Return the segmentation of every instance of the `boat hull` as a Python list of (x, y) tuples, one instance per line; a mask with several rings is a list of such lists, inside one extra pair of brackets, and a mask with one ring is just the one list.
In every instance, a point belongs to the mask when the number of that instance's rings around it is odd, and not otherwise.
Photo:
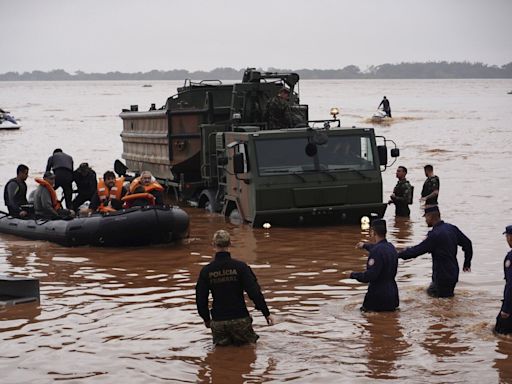
[(0, 233), (11, 234), (34, 240), (44, 240), (53, 242), (66, 246), (79, 246), (83, 245), (104, 246), (137, 246), (170, 242), (184, 238), (188, 236), (189, 220), (187, 213), (177, 207), (137, 207), (104, 215), (96, 214), (89, 217), (77, 218), (70, 220), (48, 220), (20, 219), (7, 216), (0, 218)]
[(16, 124), (6, 120), (3, 120), (0, 124), (0, 130), (16, 130), (21, 128), (21, 125), (17, 123)]

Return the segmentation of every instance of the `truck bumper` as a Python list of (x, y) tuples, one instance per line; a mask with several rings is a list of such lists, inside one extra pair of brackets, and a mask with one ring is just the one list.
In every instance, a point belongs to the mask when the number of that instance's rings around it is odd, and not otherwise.
[(274, 226), (306, 226), (329, 225), (352, 224), (359, 224), (362, 217), (365, 216), (377, 218), (383, 218), (388, 204), (380, 203), (338, 206), (328, 206), (309, 208), (297, 208), (281, 210), (277, 210), (257, 211), (253, 221), (251, 223), (253, 227), (260, 227), (265, 223), (269, 223)]

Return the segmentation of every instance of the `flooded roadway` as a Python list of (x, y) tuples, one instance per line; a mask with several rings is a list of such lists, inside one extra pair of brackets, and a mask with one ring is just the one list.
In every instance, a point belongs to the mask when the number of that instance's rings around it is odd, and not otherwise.
[[(3, 383), (34, 383), (71, 380), (84, 383), (117, 382), (250, 382), (361, 382), (388, 379), (411, 382), (512, 382), (512, 340), (494, 336), (491, 331), (499, 307), (504, 282), (502, 264), (507, 247), (502, 234), (505, 224), (512, 224), (512, 199), (508, 179), (512, 142), (512, 97), (505, 92), (512, 87), (511, 80), (481, 80), (403, 81), (320, 81), (302, 82), (302, 101), (310, 104), (312, 118), (322, 118), (331, 106), (341, 106), (343, 125), (362, 125), (384, 93), (389, 97), (396, 121), (388, 126), (376, 126), (377, 132), (395, 140), (403, 152), (399, 162), (409, 168), (408, 178), (416, 188), (411, 220), (394, 220), (392, 209), (386, 212), (390, 240), (399, 248), (421, 241), (427, 231), (417, 201), (423, 180), (423, 164), (432, 163), (441, 179), (440, 205), (445, 220), (459, 226), (474, 242), (473, 272), (461, 275), (454, 299), (431, 299), (423, 292), (430, 279), (431, 260), (428, 255), (399, 264), (400, 312), (383, 314), (362, 314), (359, 310), (367, 286), (347, 278), (349, 271), (365, 268), (366, 252), (353, 249), (355, 244), (369, 234), (355, 226), (289, 229), (273, 227), (269, 230), (233, 225), (221, 217), (190, 208), (191, 237), (180, 244), (127, 249), (69, 248), (0, 234), (0, 274), (34, 276), (41, 280), (41, 302), (0, 309), (0, 367)], [(99, 174), (108, 168), (121, 153), (119, 109), (130, 104), (162, 101), (175, 90), (175, 82), (157, 82), (148, 90), (133, 82), (93, 82), (89, 83), (0, 83), (0, 102), (21, 119), (24, 126), (19, 132), (1, 132), (0, 177), (3, 186), (21, 160), (29, 165), (32, 176), (42, 173), (48, 155), (57, 145), (74, 156), (76, 164), (87, 160)], [(195, 310), (194, 287), (199, 270), (213, 255), (210, 243), (213, 232), (226, 227), (233, 237), (232, 254), (250, 264), (257, 275), (277, 324), (268, 328), (261, 314), (253, 310), (255, 330), (261, 337), (256, 346), (213, 349), (209, 334)], [(383, 174), (385, 197), (392, 191), (396, 164)], [(100, 142), (88, 140), (102, 133)]]

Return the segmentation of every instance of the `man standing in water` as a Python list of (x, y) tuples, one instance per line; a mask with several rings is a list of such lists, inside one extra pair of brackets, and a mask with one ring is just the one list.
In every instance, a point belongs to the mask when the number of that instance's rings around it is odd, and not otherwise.
[(412, 197), (413, 189), (410, 183), (406, 178), (407, 172), (407, 168), (403, 166), (399, 166), (397, 169), (396, 174), (398, 181), (390, 197), (388, 204), (395, 204), (395, 216), (408, 217), (410, 216), (410, 210), (408, 206), (412, 201)]
[[(506, 282), (504, 290), (504, 296), (500, 313), (498, 315), (496, 320), (495, 331), (502, 334), (508, 334), (512, 333), (512, 262), (512, 250), (507, 253), (504, 262), (504, 273)], [(508, 225), (505, 230), (506, 240), (510, 248), (512, 248), (512, 225)]]
[(441, 220), (440, 212), (438, 206), (425, 207), (424, 214), (425, 220), (428, 226), (433, 229), (427, 233), (427, 238), (417, 245), (400, 252), (399, 251), (398, 257), (405, 260), (417, 257), (426, 253), (431, 253), (432, 257), (432, 281), (427, 290), (428, 294), (433, 297), (450, 297), (454, 296), (454, 290), (455, 286), (458, 281), (459, 271), (459, 267), (456, 256), (457, 254), (457, 247), (461, 246), (464, 253), (464, 257), (463, 272), (471, 272), (471, 262), (473, 253), (471, 240), (455, 226)]
[[(211, 328), (214, 345), (239, 345), (256, 342), (259, 337), (252, 328), (252, 319), (249, 315), (244, 298), (244, 291), (248, 293), (249, 298), (255, 303), (255, 307), (261, 311), (265, 317), (268, 325), (272, 325), (273, 321), (255, 275), (252, 270), (246, 263), (231, 258), (229, 247), (231, 243), (229, 233), (224, 230), (218, 230), (213, 237), (213, 245), (216, 252), (214, 260), (202, 268), (196, 286), (196, 303), (198, 312), (207, 328)], [(210, 290), (212, 294), (213, 300), (211, 312), (211, 319), (208, 303)]]
[(433, 165), (425, 165), (424, 168), (425, 175), (427, 178), (424, 183), (421, 194), (420, 202), (424, 202), (426, 206), (427, 205), (438, 205), (438, 199), (440, 183), (439, 177), (434, 174)]
[(361, 310), (366, 311), (393, 311), (397, 309), (399, 305), (399, 297), (397, 285), (395, 279), (398, 263), (397, 252), (392, 244), (386, 240), (386, 236), (387, 232), (386, 221), (382, 219), (372, 221), (370, 229), (370, 235), (374, 243), (369, 243), (359, 242), (355, 247), (369, 251), (367, 263), (367, 267), (365, 272), (350, 272), (350, 278), (365, 283), (369, 283), (368, 289)]
[(381, 102), (378, 107), (378, 110), (382, 105), (383, 110), (386, 114), (387, 116), (391, 118), (391, 112), (389, 100), (384, 96), (382, 101)]

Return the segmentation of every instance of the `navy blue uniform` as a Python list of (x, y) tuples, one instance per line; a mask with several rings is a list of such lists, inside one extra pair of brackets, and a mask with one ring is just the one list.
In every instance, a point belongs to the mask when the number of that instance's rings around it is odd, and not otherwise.
[(462, 247), (464, 254), (464, 268), (470, 268), (473, 253), (471, 240), (466, 236), (455, 226), (441, 220), (434, 225), (427, 235), (426, 239), (416, 246), (407, 249), (399, 253), (398, 257), (402, 259), (410, 259), (428, 253), (432, 253), (432, 284), (429, 290), (429, 294), (440, 297), (448, 297), (453, 296), (453, 290), (458, 280), (459, 272), (459, 268), (456, 256), (458, 246)]
[(509, 251), (504, 260), (504, 274), (506, 282), (504, 290), (504, 296), (501, 311), (509, 314), (510, 315), (507, 319), (502, 318), (500, 314), (498, 314), (495, 329), (496, 332), (505, 334), (512, 333), (512, 251)]
[(363, 248), (369, 251), (367, 263), (367, 268), (365, 272), (352, 272), (350, 277), (364, 283), (369, 283), (368, 289), (363, 304), (363, 309), (373, 311), (394, 311), (399, 305), (399, 297), (397, 285), (395, 279), (398, 263), (397, 252), (395, 248), (391, 243), (384, 239), (376, 244), (365, 244)]
[(210, 314), (208, 304), (209, 291), (212, 292), (213, 301), (211, 313), (211, 319), (218, 321), (244, 318), (249, 316), (244, 297), (244, 291), (248, 293), (249, 298), (255, 303), (255, 307), (262, 312), (267, 318), (270, 314), (255, 275), (250, 267), (246, 263), (231, 258), (230, 252), (217, 252), (214, 260), (202, 268), (196, 286), (196, 303), (198, 312), (202, 319), (207, 323), (210, 319)]

